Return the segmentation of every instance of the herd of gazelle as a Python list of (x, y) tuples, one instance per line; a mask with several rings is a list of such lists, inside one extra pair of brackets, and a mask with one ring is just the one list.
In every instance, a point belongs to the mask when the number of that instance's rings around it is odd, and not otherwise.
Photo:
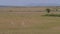
[[(16, 23), (12, 20), (11, 19), (10, 23), (12, 26), (16, 26)], [(25, 17), (24, 19), (21, 23), (21, 27), (22, 25), (24, 28), (25, 24)]]

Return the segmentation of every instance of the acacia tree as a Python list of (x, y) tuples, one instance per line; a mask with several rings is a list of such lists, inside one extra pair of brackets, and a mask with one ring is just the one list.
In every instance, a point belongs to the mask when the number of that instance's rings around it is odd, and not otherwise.
[(48, 14), (49, 13), (50, 13), (51, 10), (47, 8), (46, 10)]

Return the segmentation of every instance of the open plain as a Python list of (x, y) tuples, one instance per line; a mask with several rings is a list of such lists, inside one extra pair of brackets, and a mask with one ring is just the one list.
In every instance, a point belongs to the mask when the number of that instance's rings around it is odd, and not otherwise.
[[(11, 8), (6, 9), (8, 8), (0, 8), (0, 34), (60, 34), (60, 17), (56, 17), (42, 16), (43, 15), (47, 13), (45, 12), (44, 12), (46, 8), (13, 8), (15, 9)], [(57, 14), (60, 13), (60, 12), (51, 12), (52, 13), (56, 14), (55, 13)]]

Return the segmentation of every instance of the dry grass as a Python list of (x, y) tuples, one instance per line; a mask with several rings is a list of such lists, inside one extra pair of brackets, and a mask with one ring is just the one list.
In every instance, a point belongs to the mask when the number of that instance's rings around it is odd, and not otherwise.
[[(20, 12), (15, 12), (13, 13), (0, 13), (0, 34), (60, 34), (60, 28), (59, 30), (60, 26), (60, 17), (46, 17), (40, 16), (46, 13), (42, 12), (24, 12), (18, 13)], [(23, 25), (23, 23), (24, 23), (24, 24)]]
[[(21, 8), (0, 8), (0, 11), (5, 12), (9, 12), (10, 10), (14, 12), (22, 12), (20, 11), (25, 12), (30, 12), (33, 11), (31, 12), (40, 11), (46, 11), (44, 10), (48, 7), (30, 7), (32, 8), (28, 7), (23, 8), (25, 7)], [(51, 9), (55, 10), (52, 8), (54, 7), (50, 8)]]
[[(0, 11), (3, 11), (3, 12), (0, 12), (0, 34), (60, 34), (60, 17), (49, 17), (49, 16), (40, 16), (46, 13), (45, 12), (9, 12), (11, 9), (12, 11), (44, 11), (46, 8), (40, 8), (40, 7), (39, 8), (1, 8)], [(50, 12), (55, 14), (60, 12)], [(7, 13), (6, 11), (8, 11)], [(4, 12), (5, 11), (5, 12)]]

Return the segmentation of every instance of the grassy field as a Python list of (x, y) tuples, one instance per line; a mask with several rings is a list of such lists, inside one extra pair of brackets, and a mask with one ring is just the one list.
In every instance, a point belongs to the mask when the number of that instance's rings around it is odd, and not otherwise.
[(32, 12), (37, 11), (42, 11), (46, 9), (47, 8), (42, 7), (44, 8), (39, 7), (33, 8), (34, 7), (30, 8), (29, 8), (25, 7), (27, 8), (0, 8), (0, 11), (3, 12), (9, 12), (10, 10), (14, 12), (22, 12), (20, 11), (25, 12), (29, 12), (34, 11)]
[(0, 12), (8, 12), (12, 11), (13, 12), (33, 12), (44, 11), (48, 8), (49, 8), (53, 11), (57, 8), (53, 7), (6, 7), (8, 8), (4, 7), (6, 8), (0, 8)]
[[(11, 12), (5, 13), (7, 12), (1, 13), (0, 11), (0, 34), (60, 34), (60, 17), (54, 17), (44, 16), (40, 16), (46, 14), (45, 12)], [(58, 13), (59, 13), (59, 12), (58, 11)]]

